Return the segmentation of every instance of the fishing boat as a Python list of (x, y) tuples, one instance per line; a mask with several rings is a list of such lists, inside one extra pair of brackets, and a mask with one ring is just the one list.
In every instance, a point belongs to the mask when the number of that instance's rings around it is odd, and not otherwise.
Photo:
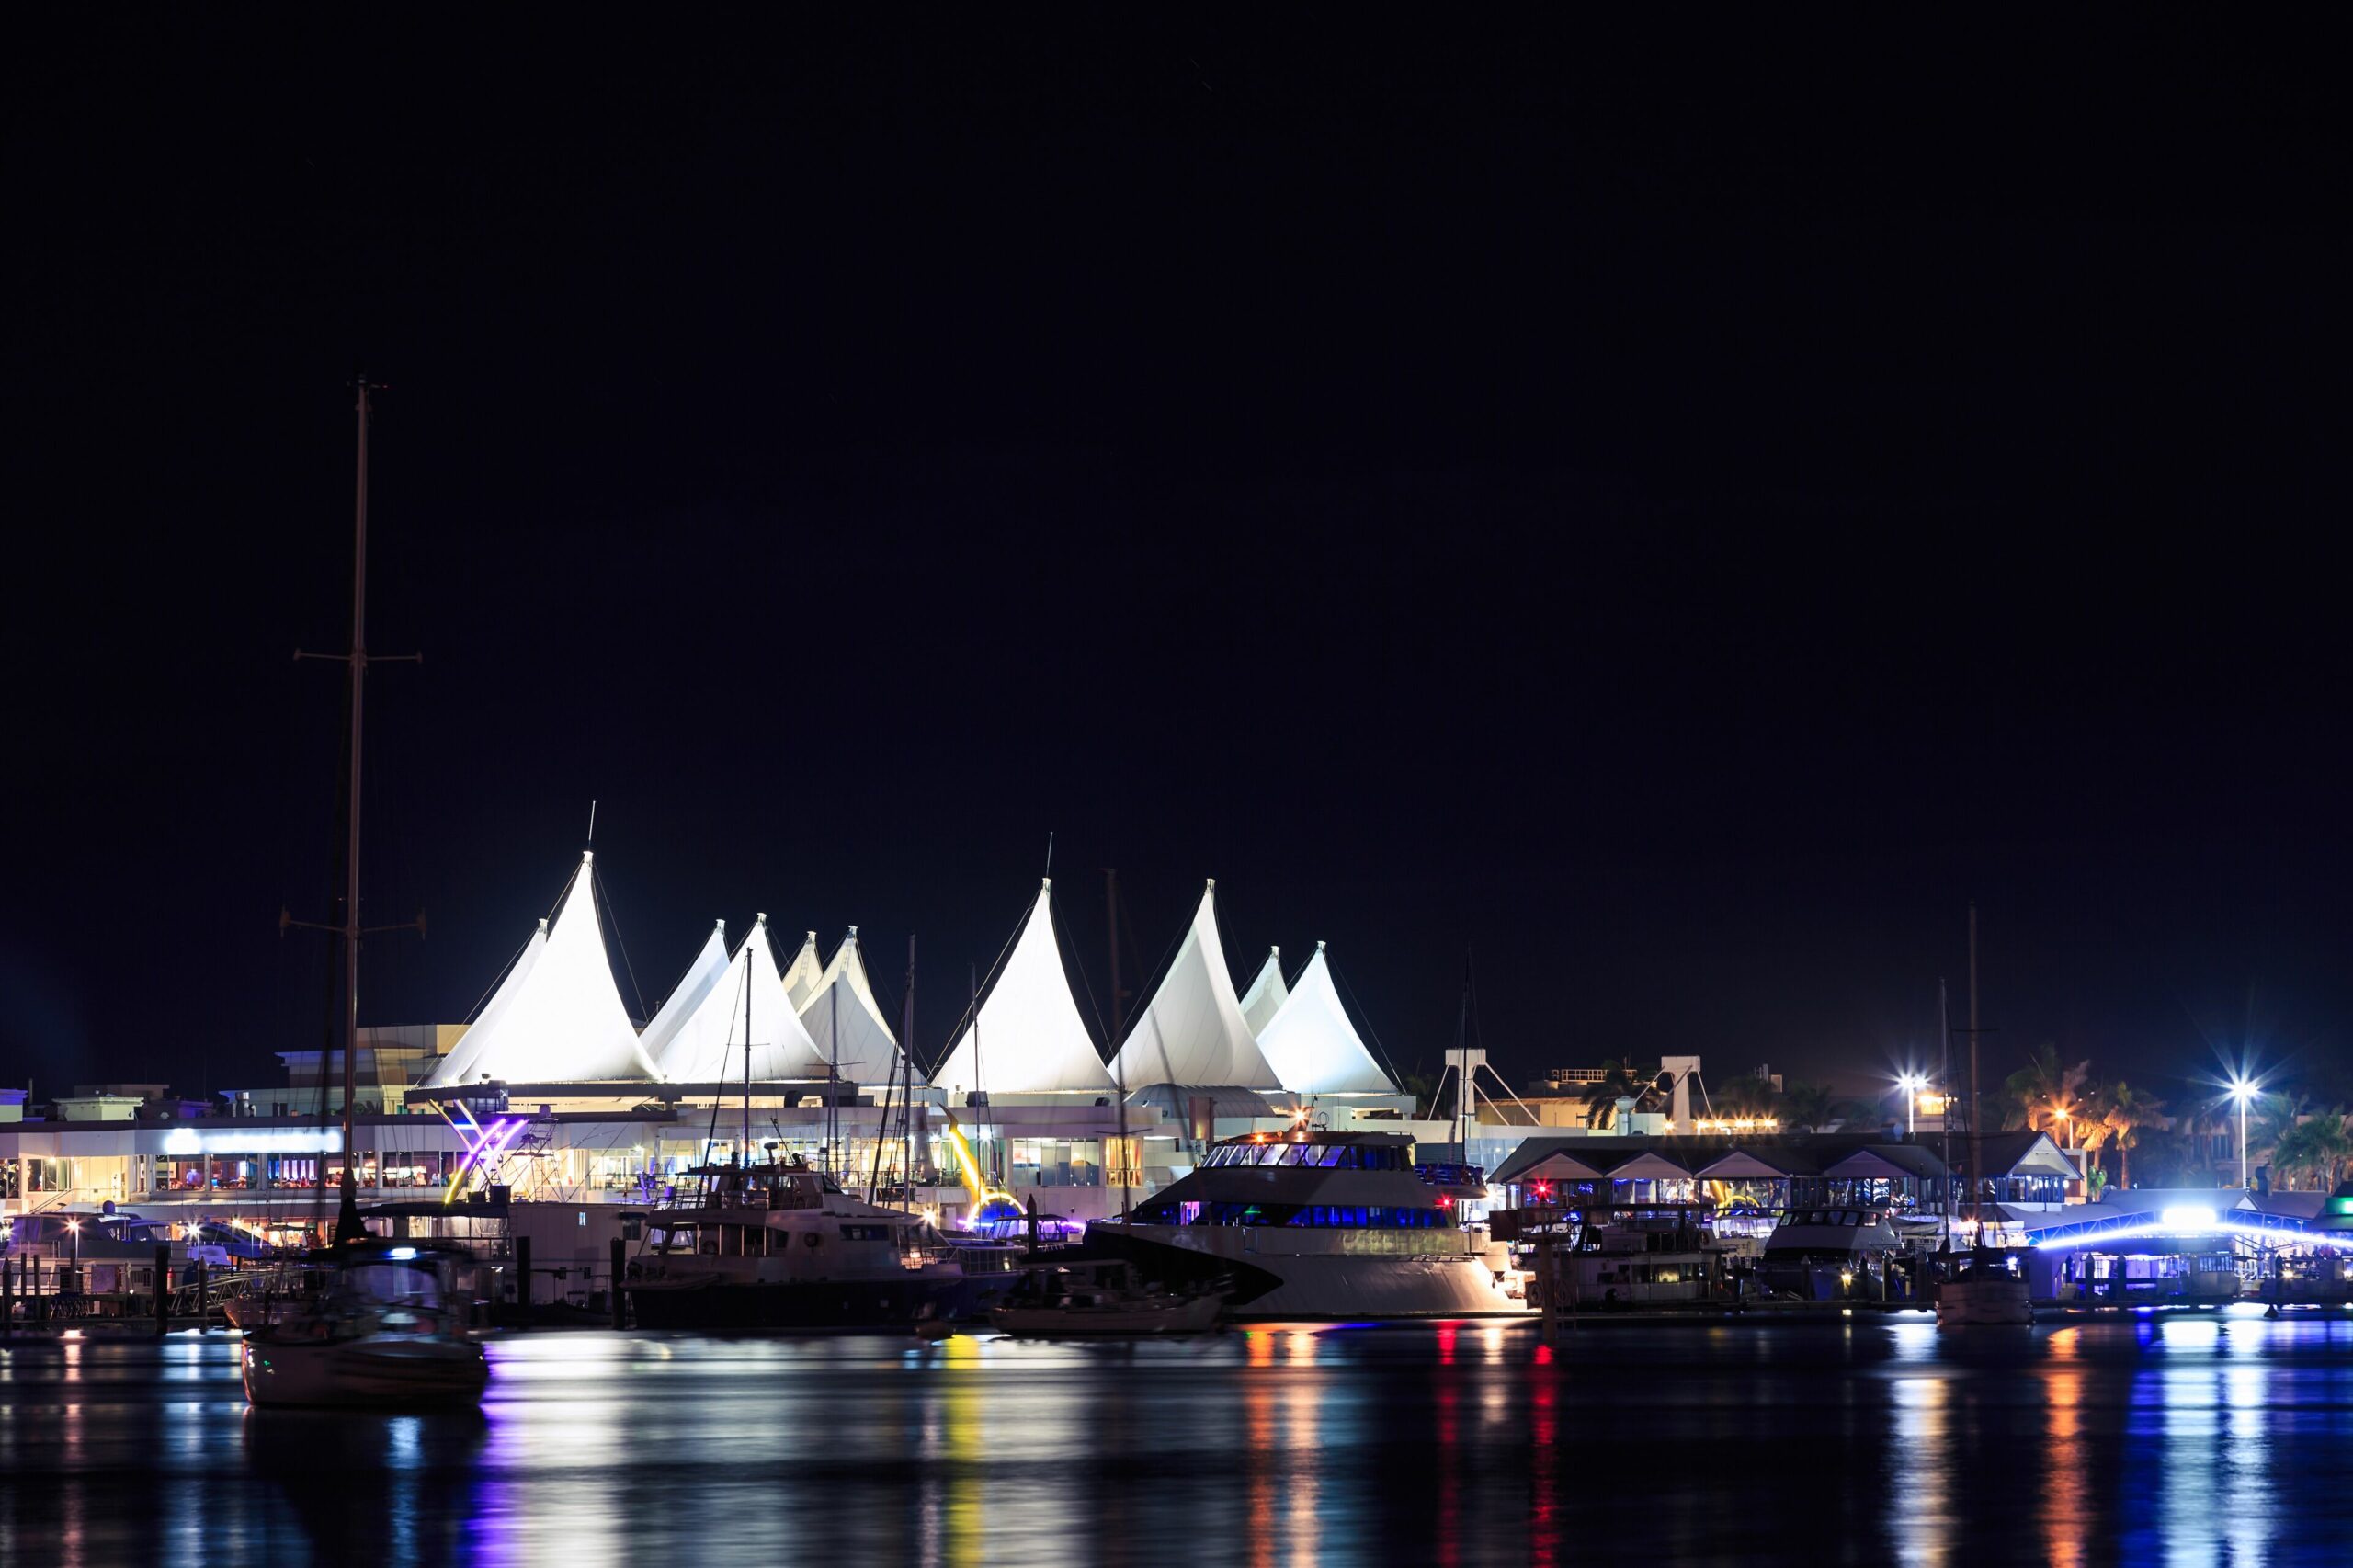
[(332, 1248), (278, 1272), (264, 1293), (238, 1305), (234, 1321), (244, 1332), (243, 1373), (247, 1399), (255, 1407), (472, 1405), (480, 1402), (489, 1380), (489, 1364), (476, 1330), (479, 1266), (460, 1247), (372, 1240)]
[(988, 1319), (995, 1327), (1017, 1336), (1051, 1337), (1090, 1336), (1144, 1336), (1201, 1333), (1215, 1327), (1228, 1293), (1217, 1285), (1175, 1292), (1139, 1282), (1131, 1265), (1116, 1261), (1055, 1265), (1030, 1270), (1006, 1299), (989, 1311)]

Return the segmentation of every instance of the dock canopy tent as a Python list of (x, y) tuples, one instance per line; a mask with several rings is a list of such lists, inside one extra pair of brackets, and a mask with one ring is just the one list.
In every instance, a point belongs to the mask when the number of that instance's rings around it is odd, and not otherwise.
[(784, 971), (782, 977), (788, 995), (796, 1011), (802, 1009), (822, 985), (825, 973), (825, 967), (819, 952), (815, 930), (806, 932), (803, 945)]
[(1257, 1035), (1257, 1044), (1283, 1086), (1296, 1094), (1395, 1094), (1395, 1087), (1375, 1062), (1350, 1023), (1335, 987), (1324, 943), (1319, 941), (1314, 954), (1279, 1012)]
[(1245, 1022), (1255, 1036), (1263, 1038), (1266, 1028), (1279, 1013), (1290, 995), (1280, 967), (1279, 947), (1274, 947), (1247, 992), (1242, 995), (1239, 1005)]
[(710, 993), (731, 972), (723, 920), (719, 920), (687, 971), (639, 1038), (641, 1049), (658, 1068), (678, 1029), (701, 1006)]
[(993, 979), (975, 1017), (931, 1081), (955, 1096), (971, 1094), (1105, 1093), (1114, 1087), (1071, 993), (1051, 911), (1051, 879), (1045, 879), (1010, 952)]
[(863, 963), (856, 926), (852, 926), (823, 973), (821, 983), (800, 1008), (801, 1023), (821, 1059), (835, 1066), (843, 1081), (859, 1084), (884, 1083), (893, 1076), (898, 1063), (898, 1043), (873, 995)]
[(776, 964), (763, 913), (733, 957), (724, 976), (674, 1028), (656, 1064), (671, 1082), (693, 1084), (738, 1083), (746, 1077), (746, 1006), (748, 987), (750, 1043), (748, 1074), (755, 1081), (824, 1079), (827, 1066), (800, 1021)]
[(517, 963), (475, 1023), (428, 1080), (429, 1086), (461, 1085), (488, 1078), (515, 1084), (654, 1078), (657, 1072), (644, 1054), (613, 978), (597, 915), (592, 852), (585, 852), (552, 924), (532, 940), (538, 950)]
[(1191, 924), (1165, 978), (1130, 1031), (1118, 1057), (1121, 1081), (1131, 1088), (1155, 1084), (1231, 1085), (1257, 1090), (1284, 1088), (1261, 1052), (1236, 999), (1215, 918), (1213, 878), (1208, 881)]

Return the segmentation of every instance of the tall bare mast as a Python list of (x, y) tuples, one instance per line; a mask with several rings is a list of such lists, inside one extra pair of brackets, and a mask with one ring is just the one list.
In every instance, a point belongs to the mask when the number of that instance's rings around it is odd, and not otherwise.
[[(342, 938), (343, 1093), (340, 1121), (343, 1165), (335, 1239), (339, 1243), (362, 1239), (366, 1234), (357, 1202), (355, 1119), (358, 1000), (358, 952), (361, 937), (380, 931), (425, 929), (424, 917), (392, 926), (362, 927), (359, 910), (364, 675), (369, 662), (365, 633), (368, 500), (368, 437), (371, 412), (370, 385), (363, 376), (356, 383), (357, 445), (351, 645), (347, 654), (313, 654), (298, 649), (294, 658), (346, 661), (348, 672), (346, 885), (340, 922), (331, 924), (293, 920), (290, 912), (281, 911), (280, 931), (295, 926), (326, 931)], [(410, 654), (374, 662), (418, 662), (421, 655)]]
[(1976, 1245), (1984, 1246), (1982, 1223), (1982, 1122), (1979, 1089), (1980, 1028), (1977, 959), (1977, 912), (1973, 900), (1969, 903), (1969, 1053), (1970, 1101), (1968, 1118), (1971, 1210)]
[(1124, 1222), (1131, 1215), (1130, 1193), (1135, 1167), (1128, 1163), (1130, 1155), (1123, 1062), (1120, 1048), (1123, 1040), (1123, 1012), (1119, 971), (1117, 869), (1105, 869), (1107, 898), (1113, 1060), (1118, 1113), (1118, 1153), (1116, 1161), (1108, 1163), (1115, 1180), (1120, 1184), (1121, 1216)]

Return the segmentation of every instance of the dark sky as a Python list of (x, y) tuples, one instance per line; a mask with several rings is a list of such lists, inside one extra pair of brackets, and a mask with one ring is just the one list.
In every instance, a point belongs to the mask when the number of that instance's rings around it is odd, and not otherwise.
[(369, 945), (369, 1021), (462, 1018), (564, 881), (588, 816), (635, 983), (654, 1006), (716, 917), (863, 930), (890, 994), (912, 930), (926, 1055), (1022, 910), (1054, 832), (1067, 945), (1102, 994), (1101, 866), (1117, 865), (1148, 967), (1213, 874), (1238, 979), (1269, 944), (1331, 948), (1390, 1056), (1432, 1062), (1453, 1035), (1465, 944), (1476, 951), (1481, 1033), (1510, 1073), (1665, 1051), (1866, 1082), (1932, 1039), (1938, 976), (1963, 977), (1965, 903), (1979, 901), (1995, 1064), (2046, 1039), (2176, 1096), (2241, 1044), (2327, 1095), (2346, 1081), (2353, 864), (2346, 832), (2345, 116), (2326, 38), (2137, 9), (1881, 32), (1685, 14), (1650, 32), (1601, 32), (1572, 8), (1315, 25), (1121, 7), (1045, 19), (832, 7), (654, 25), (340, 18), (86, 16), (13, 47), (6, 70), (6, 843), (0, 909), (0, 1080), (248, 1082), (323, 1027), (322, 939), (277, 934), (278, 909), (324, 915), (334, 870), (337, 672), (287, 656), (347, 638), (351, 375), (379, 378), (370, 644), (428, 658), (370, 676), (367, 915), (430, 915), (432, 937)]

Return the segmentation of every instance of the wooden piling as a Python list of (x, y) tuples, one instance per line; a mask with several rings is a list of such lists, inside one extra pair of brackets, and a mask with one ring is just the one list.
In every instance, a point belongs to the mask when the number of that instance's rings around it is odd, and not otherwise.
[(624, 1284), (626, 1263), (626, 1246), (622, 1238), (616, 1236), (609, 1241), (610, 1282), (608, 1288), (608, 1302), (612, 1327), (618, 1330), (627, 1327), (627, 1306)]
[(170, 1327), (171, 1288), (170, 1279), (170, 1248), (167, 1244), (157, 1245), (154, 1252), (154, 1315), (156, 1330), (159, 1337), (168, 1334)]

